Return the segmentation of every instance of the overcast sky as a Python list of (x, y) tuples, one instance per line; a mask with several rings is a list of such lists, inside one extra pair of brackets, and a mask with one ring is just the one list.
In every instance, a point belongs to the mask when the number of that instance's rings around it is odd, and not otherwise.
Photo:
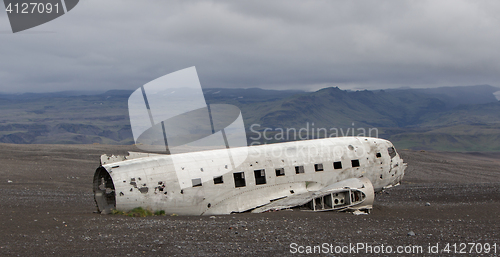
[(0, 92), (39, 92), (73, 90), (135, 89), (156, 78), (187, 67), (196, 66), (203, 87), (290, 89), (316, 90), (323, 87), (337, 86), (343, 89), (372, 89), (402, 87), (429, 87), (486, 84), (500, 87), (500, 1), (431, 0), (427, 1), (331, 1), (293, 0), (239, 1), (91, 0), (80, 0), (79, 4), (66, 15), (34, 28), (13, 34), (5, 11), (0, 11)]

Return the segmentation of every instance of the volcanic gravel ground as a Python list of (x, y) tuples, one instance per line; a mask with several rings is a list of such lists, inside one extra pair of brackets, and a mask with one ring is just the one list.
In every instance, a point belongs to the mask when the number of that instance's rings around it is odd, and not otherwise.
[[(330, 212), (315, 213), (296, 210), (253, 214), (249, 213), (215, 216), (161, 216), (138, 218), (116, 215), (102, 215), (95, 213), (92, 189), (93, 174), (99, 163), (99, 156), (104, 153), (124, 154), (128, 150), (138, 150), (131, 146), (76, 145), (22, 145), (0, 144), (0, 225), (0, 256), (215, 256), (288, 256), (292, 255), (325, 256), (500, 256), (500, 153), (463, 153), (399, 151), (408, 166), (402, 185), (377, 194), (372, 213), (368, 215)], [(474, 243), (483, 246), (496, 244), (496, 252), (476, 249), (471, 253), (468, 245), (465, 254), (455, 253), (455, 242), (457, 251), (461, 250), (460, 243)], [(405, 250), (417, 249), (422, 246), (423, 254), (395, 253), (399, 245)], [(437, 245), (441, 251), (450, 243), (450, 252), (428, 253), (428, 247)], [(361, 249), (349, 248), (349, 244), (357, 246), (361, 244), (373, 247), (371, 253)], [(393, 253), (374, 253), (377, 249), (387, 251), (390, 246)], [(306, 254), (307, 249), (313, 250), (316, 245), (316, 254)], [(342, 248), (350, 253), (337, 253)]]

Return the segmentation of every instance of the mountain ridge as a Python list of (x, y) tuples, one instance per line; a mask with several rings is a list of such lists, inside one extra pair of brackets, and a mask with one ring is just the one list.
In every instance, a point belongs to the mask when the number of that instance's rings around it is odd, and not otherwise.
[[(207, 88), (203, 90), (207, 104), (223, 103), (236, 105), (241, 109), (249, 141), (266, 128), (292, 128), (299, 129), (314, 124), (314, 128), (376, 128), (380, 131), (379, 136), (391, 140), (399, 147), (418, 149), (477, 150), (500, 151), (498, 144), (491, 145), (488, 139), (495, 139), (500, 133), (500, 103), (494, 95), (500, 88), (487, 85), (421, 89), (397, 89), (349, 91), (334, 87), (324, 88), (314, 92), (308, 92), (297, 90), (268, 90), (255, 88), (241, 89)], [(100, 94), (92, 95), (61, 92), (37, 94), (33, 93), (12, 95), (0, 94), (0, 142), (29, 144), (34, 143), (60, 143), (64, 144), (85, 143), (116, 144), (133, 144), (133, 140), (128, 117), (127, 102), (132, 90), (111, 90)], [(259, 124), (259, 129), (249, 129), (254, 124)]]

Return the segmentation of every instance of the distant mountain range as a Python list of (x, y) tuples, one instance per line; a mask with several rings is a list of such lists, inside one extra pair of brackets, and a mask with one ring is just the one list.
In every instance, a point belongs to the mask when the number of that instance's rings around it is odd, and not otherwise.
[[(500, 88), (487, 85), (447, 87), (428, 89), (398, 89), (365, 91), (348, 91), (337, 88), (325, 88), (315, 92), (307, 92), (294, 90), (232, 89), (204, 89), (206, 102), (210, 104), (220, 103), (233, 104), (241, 109), (247, 132), (248, 143), (268, 143), (328, 136), (359, 135), (370, 135), (390, 139), (399, 148), (460, 151), (500, 151), (500, 103), (494, 95)], [(27, 144), (39, 143), (69, 144), (90, 143), (113, 144), (134, 144), (128, 116), (127, 101), (132, 91), (122, 90), (113, 90), (105, 93), (84, 95), (80, 92), (67, 92), (35, 94), (0, 94), (0, 142)]]

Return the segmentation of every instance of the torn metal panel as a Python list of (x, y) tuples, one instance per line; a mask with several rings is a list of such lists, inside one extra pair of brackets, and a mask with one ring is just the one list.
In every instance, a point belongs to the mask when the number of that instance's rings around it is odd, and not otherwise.
[(101, 156), (101, 165), (109, 164), (118, 162), (140, 158), (142, 158), (160, 155), (160, 154), (149, 153), (133, 152), (128, 152), (130, 153), (126, 156), (119, 155), (115, 156), (115, 155), (108, 156), (105, 154)]

